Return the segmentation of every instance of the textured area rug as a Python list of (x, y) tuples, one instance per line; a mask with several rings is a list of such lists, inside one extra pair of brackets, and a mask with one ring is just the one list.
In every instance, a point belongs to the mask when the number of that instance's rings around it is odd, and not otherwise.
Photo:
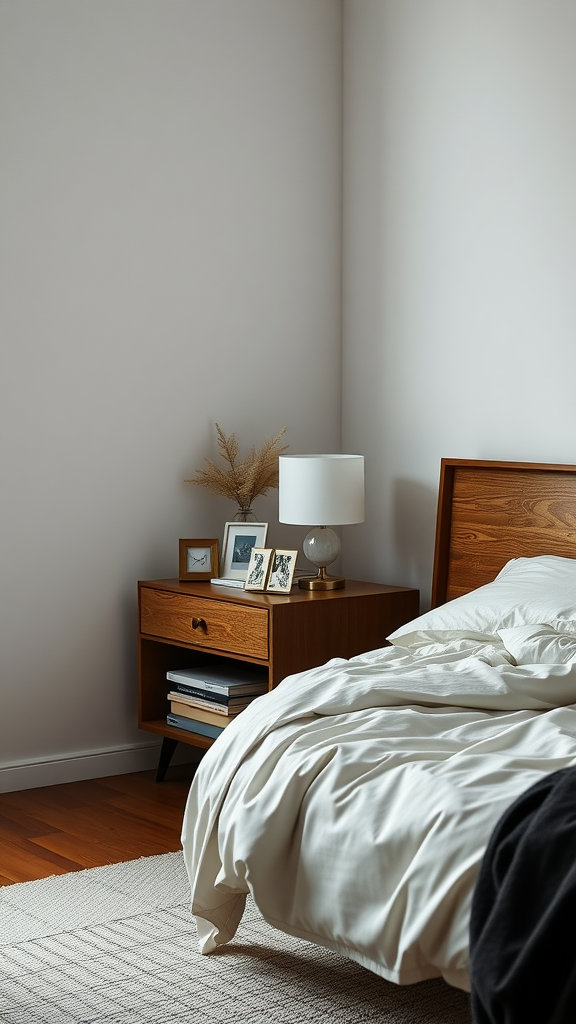
[(180, 852), (13, 885), (0, 889), (0, 1024), (307, 1024), (338, 1022), (345, 1024), (470, 1024), (469, 996), (437, 980), (406, 987), (395, 986), (337, 954), (283, 934), (265, 924), (250, 902), (234, 941), (208, 957), (197, 953), (195, 926), (189, 910), (188, 881)]

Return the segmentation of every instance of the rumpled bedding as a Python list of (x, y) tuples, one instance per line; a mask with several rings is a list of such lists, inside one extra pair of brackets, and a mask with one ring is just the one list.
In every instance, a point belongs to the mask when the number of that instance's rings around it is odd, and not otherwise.
[(548, 774), (576, 763), (576, 637), (570, 657), (565, 635), (547, 623), (510, 628), (482, 643), (456, 634), (441, 643), (421, 632), (412, 648), (385, 647), (349, 660), (335, 659), (325, 665), (287, 678), (273, 691), (257, 699), (230, 724), (206, 754), (192, 783), (183, 823), (182, 840), (201, 952), (209, 952), (234, 937), (249, 892), (266, 921), (284, 931), (340, 952), (387, 979), (402, 984), (443, 976), (448, 983), (469, 991), (469, 928), (471, 899), (479, 866), (491, 833), (504, 811), (522, 792)]

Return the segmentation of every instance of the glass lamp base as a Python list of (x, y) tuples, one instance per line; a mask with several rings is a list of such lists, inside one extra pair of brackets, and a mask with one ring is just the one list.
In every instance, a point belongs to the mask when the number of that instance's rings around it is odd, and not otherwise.
[(299, 579), (299, 585), (300, 589), (323, 591), (341, 588), (345, 586), (345, 578), (329, 576), (326, 572), (326, 567), (336, 559), (340, 552), (340, 541), (338, 535), (329, 527), (322, 526), (313, 528), (307, 535), (303, 543), (303, 551), (306, 558), (320, 569), (315, 577), (304, 577)]

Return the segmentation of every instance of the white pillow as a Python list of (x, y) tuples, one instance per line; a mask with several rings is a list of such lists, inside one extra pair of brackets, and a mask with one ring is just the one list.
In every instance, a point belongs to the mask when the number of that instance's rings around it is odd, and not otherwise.
[(507, 651), (512, 655), (517, 665), (536, 664), (565, 664), (576, 660), (576, 633), (560, 632), (548, 624), (539, 624), (513, 627), (500, 630), (499, 634)]
[(503, 629), (522, 625), (546, 623), (563, 632), (576, 632), (576, 559), (550, 555), (511, 559), (503, 568), (494, 581), (426, 613), (399, 628), (386, 638), (396, 646), (408, 647), (417, 646), (425, 642), (444, 642), (460, 638), (491, 640)]

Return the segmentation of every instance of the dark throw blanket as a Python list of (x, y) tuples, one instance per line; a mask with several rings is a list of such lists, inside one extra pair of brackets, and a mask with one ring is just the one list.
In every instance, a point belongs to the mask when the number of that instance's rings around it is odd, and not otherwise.
[(470, 958), (472, 1011), (475, 1024), (576, 1024), (576, 770), (576, 766), (551, 774), (526, 791), (504, 814), (491, 837), (479, 873), (472, 904), (470, 931)]

